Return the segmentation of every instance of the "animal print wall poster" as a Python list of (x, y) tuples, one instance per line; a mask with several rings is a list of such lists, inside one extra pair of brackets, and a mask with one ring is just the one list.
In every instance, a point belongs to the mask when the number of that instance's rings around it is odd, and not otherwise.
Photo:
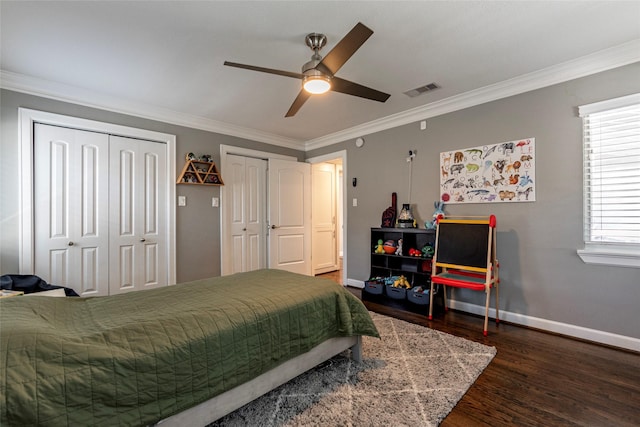
[(522, 202), (535, 202), (535, 137), (513, 141), (440, 153), (440, 174), (441, 200), (447, 203)]

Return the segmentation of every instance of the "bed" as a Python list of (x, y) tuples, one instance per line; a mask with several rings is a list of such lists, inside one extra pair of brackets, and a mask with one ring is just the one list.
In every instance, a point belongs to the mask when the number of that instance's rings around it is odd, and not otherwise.
[(0, 425), (193, 425), (205, 425), (350, 347), (359, 358), (359, 336), (379, 336), (365, 306), (347, 290), (332, 281), (276, 270), (260, 270), (191, 282), (165, 288), (107, 297), (82, 298), (13, 297), (0, 300), (0, 394)]

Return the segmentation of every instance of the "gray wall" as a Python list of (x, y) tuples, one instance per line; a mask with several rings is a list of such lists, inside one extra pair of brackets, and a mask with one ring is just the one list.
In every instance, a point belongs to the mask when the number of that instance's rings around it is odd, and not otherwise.
[[(576, 106), (640, 91), (640, 63), (433, 118), (427, 120), (427, 130), (421, 132), (417, 123), (365, 136), (365, 147), (358, 149), (351, 140), (309, 152), (307, 158), (347, 149), (348, 269), (350, 279), (366, 280), (369, 272), (369, 228), (379, 226), (382, 211), (389, 206), (391, 192), (397, 192), (401, 204), (408, 198), (409, 170), (405, 159), (410, 148), (419, 151), (413, 165), (412, 206), (420, 224), (431, 217), (434, 201), (439, 199), (439, 152), (530, 137), (536, 138), (536, 177), (537, 201), (532, 203), (449, 205), (445, 209), (449, 215), (496, 215), (498, 219), (498, 255), (501, 265), (501, 307), (511, 312), (639, 338), (637, 308), (640, 303), (640, 271), (636, 269), (585, 265), (575, 253), (582, 245), (582, 151), (581, 121), (577, 114)], [(2, 247), (2, 273), (15, 272), (18, 266), (18, 175), (17, 107), (24, 107), (173, 134), (177, 135), (177, 169), (181, 170), (184, 152), (212, 153), (219, 162), (219, 144), (226, 144), (302, 157), (302, 153), (241, 139), (83, 107), (7, 91), (1, 91), (0, 192), (0, 227)], [(188, 196), (188, 207), (177, 208), (177, 253), (179, 282), (220, 274), (219, 210), (210, 207), (211, 197), (219, 195), (219, 188), (187, 186), (178, 186), (178, 194)], [(456, 299), (482, 305), (482, 294), (460, 291)], [(353, 177), (359, 178), (355, 189), (350, 184)], [(358, 198), (358, 207), (351, 207), (352, 198)]]
[[(425, 131), (419, 130), (419, 122), (365, 136), (365, 146), (357, 149), (353, 140), (307, 153), (311, 157), (343, 149), (347, 150), (348, 214), (348, 274), (351, 279), (365, 280), (369, 275), (370, 227), (379, 227), (382, 211), (390, 205), (391, 193), (397, 191), (399, 205), (408, 199), (409, 171), (406, 159), (409, 149), (418, 149), (413, 165), (412, 206), (421, 226), (433, 214), (433, 202), (439, 199), (439, 152), (532, 137), (536, 139), (536, 202), (448, 205), (444, 209), (448, 215), (496, 215), (498, 220), (498, 257), (501, 267), (500, 307), (511, 312), (623, 335), (640, 339), (638, 308), (640, 304), (640, 269), (585, 265), (575, 251), (583, 246), (582, 227), (582, 121), (577, 115), (577, 106), (633, 93), (640, 91), (640, 63), (610, 71), (429, 119)], [(456, 292), (456, 299), (484, 306), (483, 294), (462, 290)], [(359, 179), (355, 189), (350, 184), (354, 176)], [(352, 207), (352, 198), (358, 198), (358, 207)]]
[[(212, 154), (219, 164), (220, 143), (228, 145), (294, 156), (302, 160), (303, 152), (224, 135), (143, 119), (4, 90), (0, 94), (0, 229), (1, 255), (0, 270), (2, 274), (18, 273), (18, 229), (19, 225), (18, 164), (19, 143), (18, 138), (18, 108), (22, 107), (109, 123), (156, 131), (176, 135), (176, 168), (178, 173), (183, 169), (185, 153)], [(220, 275), (220, 208), (211, 208), (211, 197), (219, 197), (219, 187), (178, 185), (175, 194), (187, 196), (187, 207), (176, 207), (176, 236), (177, 281), (182, 282)]]

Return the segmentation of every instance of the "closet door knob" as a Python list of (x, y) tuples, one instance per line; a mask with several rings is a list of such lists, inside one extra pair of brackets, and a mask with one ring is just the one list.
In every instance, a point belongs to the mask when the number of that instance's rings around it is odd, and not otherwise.
[(271, 225), (271, 229), (275, 229), (279, 227), (275, 225)]
[(141, 238), (140, 241), (140, 242), (144, 242), (147, 240), (145, 238)]
[(70, 241), (69, 243), (68, 241), (68, 246), (74, 246), (74, 242)]

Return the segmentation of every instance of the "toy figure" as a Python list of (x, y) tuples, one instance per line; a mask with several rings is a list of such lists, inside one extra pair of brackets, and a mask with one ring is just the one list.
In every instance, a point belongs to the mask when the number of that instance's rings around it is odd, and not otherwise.
[(421, 251), (423, 257), (433, 257), (435, 251), (434, 247), (428, 244), (424, 246)]
[(381, 239), (379, 239), (377, 243), (377, 245), (375, 251), (376, 254), (380, 254), (384, 253), (383, 244), (383, 240)]
[(399, 239), (397, 244), (397, 248), (395, 254), (396, 255), (401, 256), (403, 255), (402, 250), (402, 245), (403, 239)]
[(432, 216), (432, 221), (429, 221), (425, 222), (425, 228), (428, 229), (434, 229), (436, 228), (437, 220), (445, 217), (444, 208), (444, 203), (443, 201), (434, 202), (434, 204), (435, 210)]

